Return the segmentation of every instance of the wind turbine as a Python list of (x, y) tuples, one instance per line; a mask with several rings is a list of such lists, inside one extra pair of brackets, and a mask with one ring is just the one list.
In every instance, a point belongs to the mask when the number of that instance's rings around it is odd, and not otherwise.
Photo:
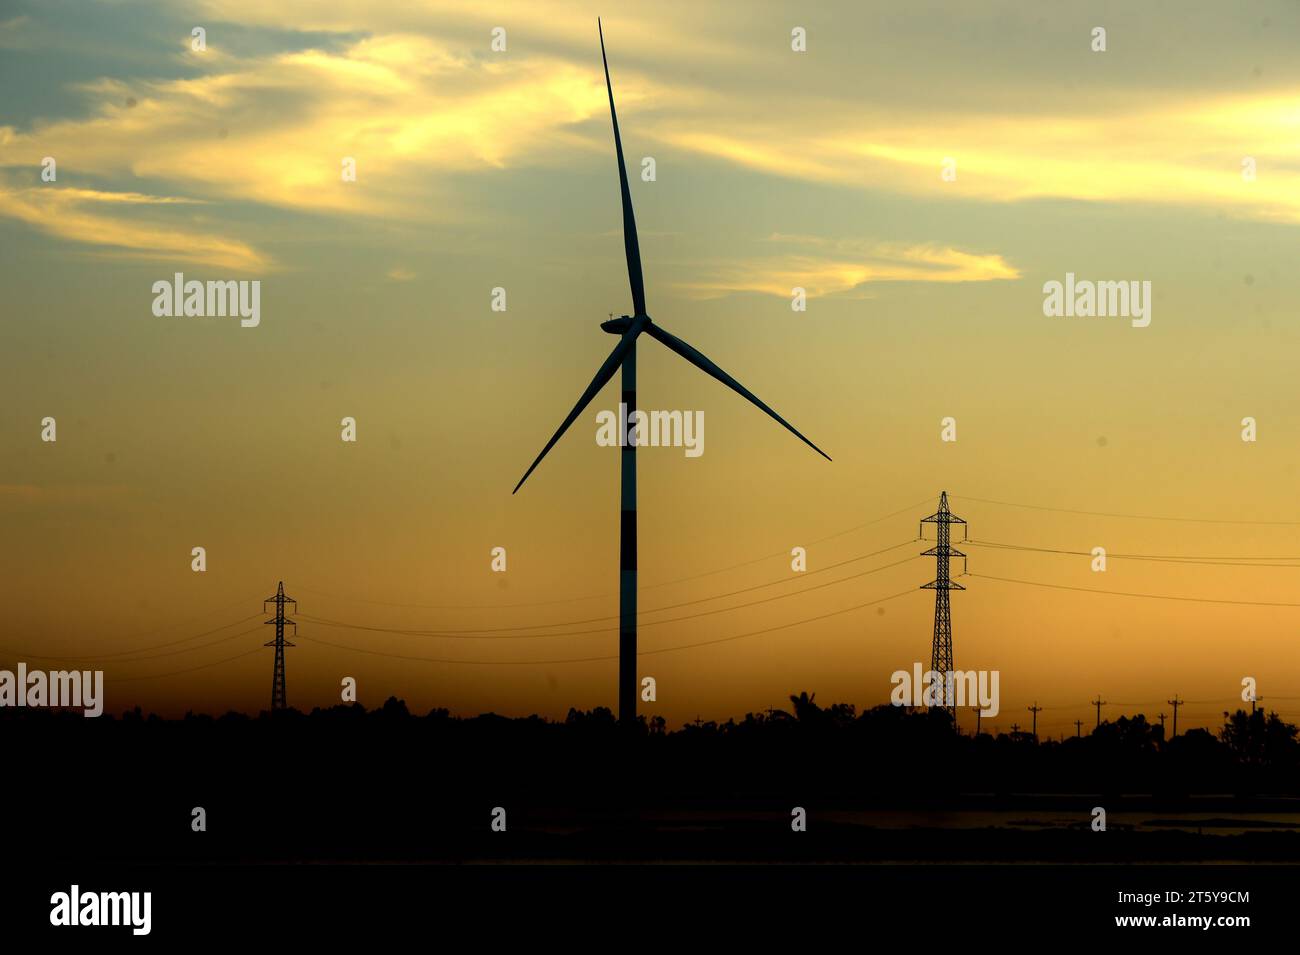
[[(829, 461), (830, 457), (736, 380), (699, 351), (653, 322), (647, 313), (638, 238), (603, 40), (603, 28), (597, 20), (620, 179), (625, 253), (633, 302), (633, 314), (601, 322), (602, 329), (621, 338), (566, 418), (524, 474), (512, 493), (516, 493), (549, 451), (619, 369), (622, 373), (622, 402), (630, 419), (636, 407), (636, 340), (644, 332), (692, 364), (747, 399)], [(635, 445), (629, 440), (621, 449), (620, 603), (618, 701), (618, 719), (625, 725), (635, 721), (637, 688), (637, 525)]]

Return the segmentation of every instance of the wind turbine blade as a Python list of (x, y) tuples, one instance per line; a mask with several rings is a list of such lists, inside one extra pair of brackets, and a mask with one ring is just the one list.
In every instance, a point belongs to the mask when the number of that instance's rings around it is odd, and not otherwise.
[(634, 344), (636, 339), (636, 333), (623, 336), (597, 372), (595, 376), (572, 410), (530, 466), (512, 493), (516, 493), (549, 451), (558, 441), (568, 428), (594, 398), (604, 385), (609, 382), (619, 368), (625, 355)]
[(650, 324), (644, 329), (648, 334), (691, 363), (747, 399), (779, 423), (828, 460), (832, 460), (829, 456), (785, 420), (771, 408), (694, 347), (655, 324)]
[(646, 315), (644, 284), (635, 219), (623, 153), (603, 40), (603, 29), (598, 18), (602, 56), (609, 100), (619, 171), (622, 203), (625, 252), (634, 307), (634, 315)]

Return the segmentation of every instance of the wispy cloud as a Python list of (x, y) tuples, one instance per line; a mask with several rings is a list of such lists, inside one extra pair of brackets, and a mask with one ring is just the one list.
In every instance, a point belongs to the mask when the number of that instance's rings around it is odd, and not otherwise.
[(25, 29), (31, 20), (25, 15), (18, 15), (0, 21), (0, 49), (21, 49), (25, 47), (24, 36)]
[(54, 183), (42, 186), (15, 188), (0, 178), (0, 216), (11, 217), (48, 234), (71, 241), (101, 247), (101, 251), (123, 257), (178, 261), (222, 267), (242, 272), (267, 272), (276, 265), (268, 256), (241, 240), (215, 235), (201, 223), (142, 220), (115, 215), (118, 208), (127, 205), (166, 206), (189, 202), (180, 198), (80, 189), (63, 189)]
[(62, 201), (82, 203), (96, 202), (105, 203), (120, 203), (134, 205), (185, 205), (204, 204), (204, 200), (186, 197), (149, 195), (136, 192), (118, 192), (67, 187), (58, 187)]
[[(1108, 104), (1106, 111), (1055, 116), (1033, 113), (959, 113), (899, 117), (888, 113), (855, 117), (853, 126), (831, 131), (813, 115), (803, 118), (794, 134), (778, 135), (774, 126), (720, 122), (712, 117), (659, 126), (658, 135), (675, 146), (774, 175), (884, 192), (1002, 202), (1052, 198), (1114, 203), (1162, 203), (1227, 212), (1247, 218), (1300, 222), (1300, 100), (1292, 92), (1251, 94), (1204, 100), (1141, 101), (1126, 108)], [(1253, 182), (1242, 178), (1242, 162), (1251, 156), (1260, 172)], [(956, 181), (944, 181), (940, 168), (947, 157), (956, 161)]]
[[(0, 130), (3, 166), (33, 168), (48, 154), (59, 159), (61, 178), (112, 184), (108, 189), (6, 190), (3, 213), (70, 241), (233, 268), (258, 269), (273, 265), (254, 245), (260, 223), (201, 224), (178, 215), (141, 220), (135, 207), (240, 202), (272, 210), (422, 223), (453, 220), (462, 194), (448, 179), (571, 162), (575, 154), (608, 154), (606, 120), (605, 92), (594, 53), (594, 11), (506, 0), (487, 11), (467, 11), (461, 0), (433, 0), (401, 10), (350, 0), (324, 5), (297, 0), (272, 5), (246, 0), (211, 0), (201, 6), (208, 20), (331, 35), (312, 48), (248, 55), (213, 27), (207, 53), (178, 52), (194, 75), (179, 79), (102, 79), (77, 87), (90, 102), (89, 114)], [(791, 85), (783, 39), (726, 29), (727, 15), (682, 2), (651, 15), (633, 5), (618, 11), (619, 105), (646, 146), (707, 157), (772, 176), (935, 201), (956, 198), (992, 204), (1051, 198), (1107, 203), (1167, 203), (1261, 219), (1300, 223), (1300, 105), (1289, 90), (1207, 97), (1154, 92), (1139, 99), (1066, 97), (1056, 114), (998, 95), (999, 110), (916, 108), (818, 87), (818, 71)], [(772, 261), (719, 263), (717, 283), (688, 286), (698, 292), (775, 288), (793, 274), (830, 295), (870, 281), (981, 281), (1015, 276), (998, 256), (964, 252), (935, 242)], [(508, 55), (488, 53), (489, 28), (499, 21), (511, 31)], [(1250, 183), (1239, 174), (1244, 156), (1254, 157), (1260, 174)], [(955, 183), (939, 177), (945, 156), (958, 163)], [(0, 36), (22, 33), (22, 17), (0, 23)], [(356, 160), (357, 182), (342, 180), (343, 158)], [(142, 180), (170, 193), (149, 197)], [(744, 84), (732, 74), (744, 63)]]
[(975, 282), (1018, 279), (1021, 273), (998, 254), (969, 252), (935, 244), (870, 243), (858, 240), (835, 240), (809, 236), (772, 235), (768, 240), (795, 247), (798, 251), (782, 255), (761, 256), (734, 262), (717, 262), (707, 270), (707, 277), (675, 286), (685, 293), (705, 299), (738, 292), (753, 292), (789, 297), (794, 287), (803, 288), (813, 297), (845, 294), (873, 282)]
[[(506, 66), (456, 53), (422, 36), (390, 35), (363, 39), (337, 52), (316, 49), (244, 60), (227, 57), (200, 78), (132, 83), (104, 79), (83, 90), (99, 103), (93, 116), (40, 125), (29, 131), (2, 130), (7, 164), (38, 164), (43, 156), (66, 157), (64, 168), (108, 176), (148, 177), (203, 197), (245, 200), (275, 207), (404, 218), (433, 217), (437, 202), (413, 202), (440, 173), (499, 169), (519, 161), (533, 163), (573, 146), (570, 128), (605, 109), (598, 75), (557, 58), (533, 57)], [(357, 182), (346, 182), (341, 174), (344, 157), (355, 160)]]

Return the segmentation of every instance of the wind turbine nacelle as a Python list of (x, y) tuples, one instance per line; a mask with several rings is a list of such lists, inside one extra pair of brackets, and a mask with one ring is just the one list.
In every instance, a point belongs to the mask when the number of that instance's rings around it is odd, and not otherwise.
[(612, 319), (602, 322), (600, 326), (605, 332), (616, 335), (623, 335), (628, 329), (632, 321), (631, 316), (620, 316), (622, 317)]

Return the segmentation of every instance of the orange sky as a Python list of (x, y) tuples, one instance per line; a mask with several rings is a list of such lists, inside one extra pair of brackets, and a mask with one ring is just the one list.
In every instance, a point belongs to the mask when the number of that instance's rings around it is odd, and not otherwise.
[[(791, 12), (764, 4), (742, 25), (696, 5), (605, 5), (605, 34), (636, 201), (650, 315), (731, 372), (835, 458), (827, 463), (739, 398), (650, 340), (639, 347), (642, 406), (705, 412), (705, 454), (660, 447), (640, 453), (642, 673), (658, 680), (657, 712), (675, 723), (758, 712), (801, 690), (863, 706), (887, 701), (890, 673), (929, 659), (933, 601), (916, 525), (946, 488), (975, 540), (1043, 550), (969, 546), (968, 590), (952, 597), (957, 666), (1001, 671), (1003, 731), (1040, 702), (1039, 732), (1071, 732), (1096, 694), (1153, 717), (1175, 693), (1188, 701), (1178, 727), (1212, 723), (1250, 676), (1285, 715), (1300, 695), (1292, 632), (1300, 605), (1300, 512), (1288, 487), (1300, 446), (1300, 412), (1293, 391), (1298, 68), (1279, 38), (1296, 11), (1273, 4), (1267, 26), (1205, 4), (1177, 28), (1141, 12), (1105, 10), (1111, 48), (1090, 52), (1091, 14), (1063, 12), (1044, 27), (1014, 5), (933, 20), (924, 8), (891, 17), (831, 4), (806, 19), (808, 53), (790, 51)], [(281, 578), (300, 605), (298, 646), (288, 652), (288, 700), (301, 708), (336, 702), (341, 678), (354, 676), (368, 706), (396, 693), (415, 709), (562, 716), (569, 707), (614, 706), (615, 661), (616, 652), (618, 452), (596, 445), (596, 412), (618, 403), (611, 384), (515, 497), (511, 489), (613, 345), (597, 324), (629, 309), (615, 174), (592, 6), (544, 16), (522, 3), (486, 15), (436, 1), (404, 14), (356, 3), (304, 8), (225, 2), (200, 5), (209, 49), (190, 49), (190, 23), (140, 3), (99, 24), (23, 6), (0, 30), (17, 96), (0, 116), (0, 223), (6, 308), (0, 331), (0, 594), (6, 611), (0, 665), (66, 655), (105, 669), (110, 711), (138, 704), (168, 713), (266, 707), (271, 677), (270, 629), (248, 621)], [(151, 285), (180, 271), (193, 278), (260, 280), (262, 322), (153, 316)], [(1078, 277), (1152, 282), (1152, 323), (1043, 316), (1043, 284)], [(1097, 574), (1084, 554), (1101, 545), (1112, 554), (1199, 558), (1199, 563), (1114, 558)], [(1003, 582), (994, 577), (1089, 589), (1271, 606), (1113, 596)], [(788, 553), (807, 546), (810, 571), (882, 551), (825, 573), (792, 574)], [(489, 50), (495, 17), (508, 29), (507, 52)], [(338, 179), (342, 156), (357, 158), (358, 182)], [(358, 442), (339, 440), (343, 416), (358, 420)], [(808, 311), (791, 311), (792, 286), (808, 289)], [(58, 442), (40, 441), (43, 417), (57, 418)], [(207, 572), (190, 571), (192, 547), (207, 548)], [(44, 156), (58, 159), (58, 181), (40, 181)], [(1258, 441), (1240, 440), (1244, 416), (1258, 420)], [(489, 568), (495, 546), (507, 548), (507, 573)], [(944, 417), (957, 419), (957, 441), (939, 440)], [(638, 178), (644, 156), (656, 158), (656, 181)], [(490, 310), (495, 287), (508, 290), (507, 312)], [(956, 157), (956, 181), (940, 178), (943, 158)]]

